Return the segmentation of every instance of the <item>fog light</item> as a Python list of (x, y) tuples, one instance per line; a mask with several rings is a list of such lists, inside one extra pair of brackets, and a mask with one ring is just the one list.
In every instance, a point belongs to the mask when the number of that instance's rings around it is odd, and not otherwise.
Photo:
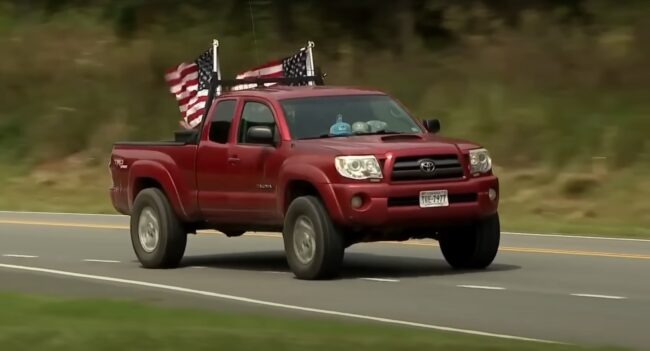
[(489, 199), (492, 201), (495, 201), (497, 197), (497, 193), (495, 189), (491, 188), (490, 188), (488, 192)]
[(353, 196), (351, 200), (351, 206), (353, 209), (357, 209), (361, 207), (363, 204), (363, 199), (359, 196)]

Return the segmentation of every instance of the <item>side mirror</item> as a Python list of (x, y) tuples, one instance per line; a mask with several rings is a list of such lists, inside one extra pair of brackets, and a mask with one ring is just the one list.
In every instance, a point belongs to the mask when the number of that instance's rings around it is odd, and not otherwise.
[(274, 145), (275, 143), (273, 134), (273, 130), (269, 127), (265, 126), (256, 126), (250, 127), (247, 131), (247, 142), (252, 143), (261, 144), (265, 144)]
[(428, 119), (423, 121), (425, 127), (429, 133), (437, 133), (439, 132), (441, 128), (440, 121), (437, 119)]

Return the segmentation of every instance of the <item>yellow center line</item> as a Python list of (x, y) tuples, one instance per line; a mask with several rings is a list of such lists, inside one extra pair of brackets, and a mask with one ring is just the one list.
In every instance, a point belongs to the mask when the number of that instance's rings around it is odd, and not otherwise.
[(536, 248), (514, 247), (500, 247), (500, 250), (505, 251), (521, 253), (530, 253), (553, 254), (567, 255), (584, 256), (601, 257), (622, 258), (637, 259), (650, 260), (650, 255), (626, 253), (603, 252), (593, 251), (572, 250), (552, 249)]
[[(503, 246), (498, 249), (505, 252), (524, 253), (551, 254), (580, 256), (601, 257), (620, 258), (650, 260), (650, 255), (640, 254), (625, 253), (590, 251), (542, 248), (517, 247)], [(70, 223), (64, 222), (36, 221), (9, 220), (0, 220), (0, 224), (25, 225), (61, 227), (83, 228), (102, 229), (115, 229), (128, 230), (130, 226), (122, 225), (100, 224)], [(413, 246), (432, 247), (438, 247), (437, 242), (377, 242), (381, 244)], [(247, 233), (246, 236), (262, 237), (267, 238), (281, 238), (281, 234), (263, 233), (255, 233)], [(198, 234), (214, 234), (216, 231), (199, 231)]]
[(57, 222), (35, 221), (9, 220), (0, 220), (0, 224), (25, 225), (43, 226), (62, 227), (90, 228), (97, 229), (129, 229), (129, 226), (119, 225), (90, 224), (78, 223)]
[[(532, 253), (549, 254), (572, 255), (582, 256), (603, 257), (621, 258), (640, 259), (650, 260), (650, 255), (626, 253), (604, 252), (577, 250), (554, 249), (544, 248), (514, 247), (502, 246), (498, 248), (501, 251), (519, 253)], [(393, 242), (381, 242), (385, 244), (398, 244), (412, 246), (420, 246), (437, 247), (440, 246), (436, 243), (401, 242), (397, 243)]]

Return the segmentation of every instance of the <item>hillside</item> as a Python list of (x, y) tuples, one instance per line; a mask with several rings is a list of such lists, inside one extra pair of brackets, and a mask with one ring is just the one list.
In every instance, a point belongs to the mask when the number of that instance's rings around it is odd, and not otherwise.
[[(164, 70), (205, 50), (215, 36), (221, 40), (223, 72), (232, 75), (257, 63), (284, 55), (314, 39), (316, 63), (327, 73), (327, 84), (372, 86), (389, 92), (404, 102), (417, 117), (440, 117), (445, 135), (476, 140), (492, 151), (502, 181), (504, 228), (514, 230), (570, 231), (650, 236), (650, 184), (646, 176), (650, 167), (650, 142), (646, 134), (650, 124), (650, 25), (646, 19), (650, 7), (643, 1), (631, 1), (624, 7), (608, 1), (531, 1), (529, 5), (485, 7), (480, 1), (469, 1), (473, 6), (455, 7), (436, 1), (404, 1), (407, 5), (374, 9), (371, 4), (306, 1), (300, 5), (285, 1), (254, 4), (256, 32), (252, 33), (250, 12), (235, 1), (222, 1), (203, 8), (192, 1), (180, 5), (165, 0), (160, 7), (146, 1), (96, 2), (92, 5), (75, 1), (0, 1), (0, 179), (3, 183), (0, 209), (112, 212), (106, 191), (110, 183), (105, 163), (113, 141), (129, 139), (152, 140), (171, 136), (180, 116), (174, 98), (167, 92), (163, 78)], [(291, 20), (279, 15), (291, 13)]]

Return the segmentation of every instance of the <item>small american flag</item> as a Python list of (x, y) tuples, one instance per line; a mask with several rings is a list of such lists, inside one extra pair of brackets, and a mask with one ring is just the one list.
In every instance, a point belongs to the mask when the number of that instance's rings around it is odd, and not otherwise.
[[(306, 49), (302, 48), (295, 54), (285, 58), (268, 62), (264, 64), (241, 73), (236, 76), (236, 79), (259, 78), (296, 78), (308, 76), (313, 73), (309, 67), (310, 63), (308, 61), (308, 53)], [(232, 90), (240, 90), (255, 87), (255, 84), (243, 84), (232, 88)], [(299, 83), (293, 83), (297, 85), (307, 85), (306, 81)], [(266, 86), (276, 85), (278, 83), (265, 83)]]
[(182, 117), (180, 124), (185, 128), (190, 129), (196, 127), (200, 122), (203, 115), (208, 97), (210, 82), (213, 72), (213, 49), (211, 48), (203, 53), (195, 60), (188, 63), (184, 62), (166, 71), (165, 78), (171, 93), (176, 97)]

